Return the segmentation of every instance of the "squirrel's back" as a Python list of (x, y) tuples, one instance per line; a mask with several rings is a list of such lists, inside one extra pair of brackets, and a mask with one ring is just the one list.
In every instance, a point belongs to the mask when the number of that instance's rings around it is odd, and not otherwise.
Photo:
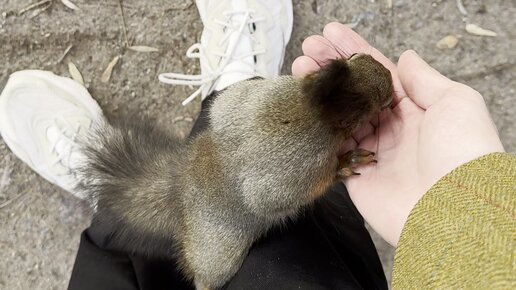
[(289, 76), (284, 76), (271, 80), (255, 79), (238, 83), (221, 93), (214, 102), (210, 114), (210, 133), (218, 146), (218, 151), (224, 158), (225, 166), (239, 191), (246, 207), (258, 216), (275, 220), (291, 215), (323, 192), (327, 186), (335, 181), (333, 177), (337, 164), (336, 148), (338, 147), (338, 137), (330, 126), (319, 117), (319, 113), (308, 96), (302, 91), (302, 80)]

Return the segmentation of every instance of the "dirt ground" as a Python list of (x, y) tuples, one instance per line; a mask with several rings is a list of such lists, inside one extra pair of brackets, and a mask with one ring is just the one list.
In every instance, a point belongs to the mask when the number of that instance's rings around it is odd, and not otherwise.
[[(156, 47), (160, 52), (144, 53), (126, 49), (121, 15), (117, 0), (71, 0), (81, 9), (77, 11), (69, 9), (58, 0), (54, 0), (20, 15), (20, 11), (37, 0), (0, 0), (0, 89), (4, 86), (10, 74), (18, 70), (29, 69), (49, 70), (68, 77), (68, 62), (74, 62), (83, 74), (87, 88), (109, 116), (131, 112), (151, 115), (177, 135), (184, 137), (188, 132), (200, 108), (199, 99), (184, 108), (180, 103), (192, 90), (187, 87), (165, 85), (158, 82), (157, 75), (163, 72), (195, 73), (199, 71), (199, 64), (184, 57), (185, 49), (199, 40), (202, 26), (195, 6), (188, 0), (123, 1), (127, 35), (131, 44)], [(288, 74), (293, 59), (301, 53), (301, 43), (306, 36), (321, 32), (324, 25), (330, 21), (353, 22), (359, 20), (355, 29), (394, 61), (405, 49), (414, 49), (431, 64), (446, 75), (472, 86), (484, 95), (507, 151), (516, 153), (516, 42), (516, 1), (463, 0), (468, 16), (461, 14), (454, 0), (430, 1), (388, 0), (312, 0), (306, 1), (294, 0), (295, 24), (283, 71)], [(67, 286), (81, 232), (88, 225), (91, 213), (85, 204), (40, 178), (14, 156), (0, 140), (0, 289), (63, 289)], [(475, 36), (467, 33), (464, 28), (466, 23), (473, 23), (499, 33), (496, 37)], [(376, 237), (387, 275), (392, 267), (393, 249)], [(459, 42), (454, 49), (438, 49), (435, 42), (449, 34), (457, 35)], [(102, 73), (110, 61), (117, 55), (121, 56), (109, 83), (100, 82)], [(73, 46), (62, 60), (63, 53), (69, 46)]]

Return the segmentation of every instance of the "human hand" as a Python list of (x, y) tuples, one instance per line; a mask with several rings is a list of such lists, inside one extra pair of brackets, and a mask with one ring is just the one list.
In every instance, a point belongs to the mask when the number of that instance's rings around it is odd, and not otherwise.
[(309, 36), (303, 44), (304, 55), (296, 59), (292, 67), (293, 74), (299, 76), (318, 69), (326, 60), (341, 56), (346, 57), (359, 52), (370, 54), (391, 71), (395, 92), (394, 101), (392, 107), (380, 113), (379, 123), (371, 122), (362, 127), (349, 142), (348, 148), (358, 147), (376, 152), (378, 163), (358, 168), (361, 175), (348, 178), (345, 182), (352, 200), (367, 222), (391, 245), (396, 246), (409, 213), (428, 190), (442, 177), (460, 165), (486, 154), (505, 151), (481, 95), (470, 87), (450, 80), (433, 69), (413, 51), (407, 51), (400, 56), (397, 67), (384, 56), (349, 28), (339, 23), (330, 23), (325, 28), (322, 36)]

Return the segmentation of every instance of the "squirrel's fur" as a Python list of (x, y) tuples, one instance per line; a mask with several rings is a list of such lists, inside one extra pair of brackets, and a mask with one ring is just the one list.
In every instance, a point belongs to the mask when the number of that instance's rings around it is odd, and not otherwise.
[(359, 55), (349, 60), (337, 59), (319, 72), (300, 78), (285, 76), (274, 79), (257, 79), (240, 82), (219, 93), (210, 110), (210, 123), (207, 129), (194, 138), (181, 141), (166, 134), (147, 121), (130, 118), (103, 124), (95, 133), (86, 150), (88, 162), (81, 171), (83, 182), (80, 189), (88, 192), (97, 209), (93, 222), (109, 236), (113, 247), (126, 251), (158, 256), (175, 257), (186, 277), (195, 281), (196, 286), (212, 289), (222, 286), (236, 273), (253, 242), (274, 225), (297, 214), (302, 207), (308, 205), (320, 196), (339, 179), (337, 175), (340, 146), (361, 123), (376, 113), (391, 99), (392, 83), (389, 71), (367, 55)]

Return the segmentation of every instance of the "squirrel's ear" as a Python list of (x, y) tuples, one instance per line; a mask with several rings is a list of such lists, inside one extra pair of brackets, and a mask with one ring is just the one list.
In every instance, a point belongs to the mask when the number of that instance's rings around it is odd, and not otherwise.
[(342, 123), (351, 122), (362, 112), (367, 109), (368, 105), (367, 99), (361, 96), (353, 89), (354, 85), (351, 80), (350, 69), (346, 59), (336, 59), (332, 60), (318, 71), (306, 76), (303, 80), (303, 92), (309, 99), (313, 105), (321, 111), (323, 119), (337, 126), (343, 128)]
[(303, 91), (309, 95), (322, 101), (332, 97), (336, 91), (340, 90), (342, 85), (349, 76), (350, 72), (346, 59), (334, 59), (336, 60), (331, 60), (319, 70), (304, 77), (303, 84)]

